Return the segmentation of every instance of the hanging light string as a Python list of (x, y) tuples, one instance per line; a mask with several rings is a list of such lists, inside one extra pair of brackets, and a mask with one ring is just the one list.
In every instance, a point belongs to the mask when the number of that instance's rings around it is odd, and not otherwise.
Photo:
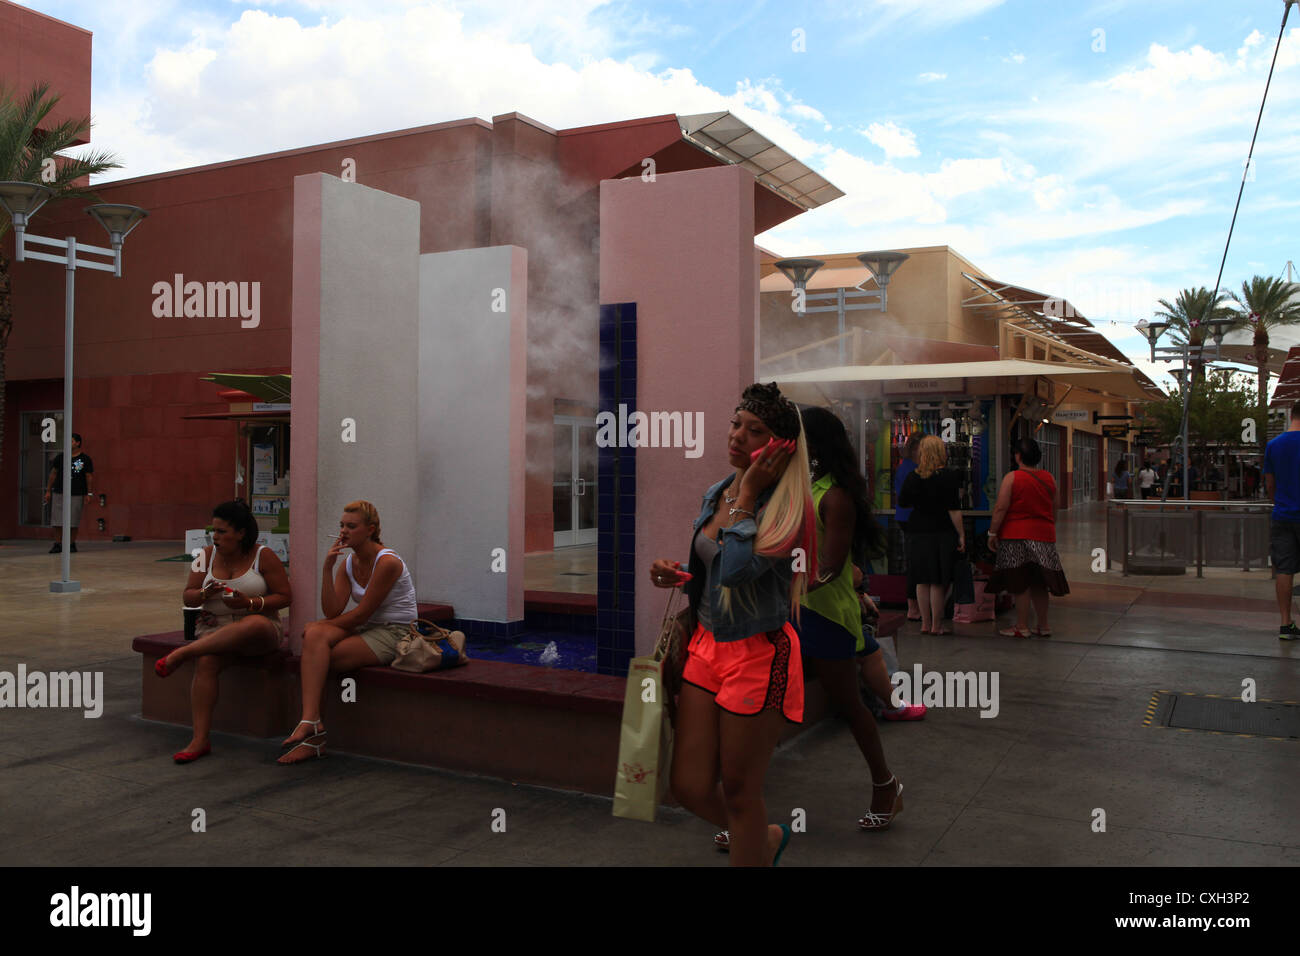
[[(1206, 304), (1197, 326), (1205, 323), (1218, 296), (1234, 229), (1249, 172), (1266, 102), (1280, 47), (1291, 7), (1300, 0), (1284, 0), (1284, 11), (1250, 145), (1216, 281), (1213, 293)], [(1180, 439), (1185, 434), (1195, 382), (1189, 362), (1184, 374), (1188, 375), (1188, 385), (1183, 399), (1182, 420), (1179, 432)], [(1187, 475), (1189, 464), (1189, 450), (1183, 442), (1183, 497), (1190, 497), (1190, 489)], [(1172, 474), (1172, 468), (1166, 471), (1162, 499), (1167, 501), (1169, 484)], [(1204, 336), (1202, 335), (1202, 350), (1204, 347)]]

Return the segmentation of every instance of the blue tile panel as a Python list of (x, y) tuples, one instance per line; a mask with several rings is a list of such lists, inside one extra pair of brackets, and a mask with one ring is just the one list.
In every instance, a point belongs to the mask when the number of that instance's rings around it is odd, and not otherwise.
[[(635, 650), (634, 624), (635, 612), (635, 500), (636, 448), (615, 446), (598, 448), (598, 536), (597, 540), (598, 612), (596, 618), (596, 672), (624, 677)], [(618, 421), (620, 404), (626, 407), (628, 415), (636, 409), (636, 307), (634, 302), (600, 306), (600, 340), (599, 411), (611, 413)]]

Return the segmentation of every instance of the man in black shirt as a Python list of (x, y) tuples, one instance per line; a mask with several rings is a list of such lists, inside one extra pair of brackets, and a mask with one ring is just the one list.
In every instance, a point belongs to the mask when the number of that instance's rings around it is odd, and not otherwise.
[[(84, 503), (92, 494), (93, 463), (89, 456), (81, 453), (81, 436), (77, 433), (72, 433), (71, 516), (71, 542), (70, 551), (77, 552), (76, 540)], [(63, 508), (62, 479), (63, 455), (59, 453), (54, 460), (48, 478), (44, 500), (53, 500), (52, 521), (54, 533), (54, 543), (48, 553), (60, 553), (62, 549), (61, 538), (62, 534)]]

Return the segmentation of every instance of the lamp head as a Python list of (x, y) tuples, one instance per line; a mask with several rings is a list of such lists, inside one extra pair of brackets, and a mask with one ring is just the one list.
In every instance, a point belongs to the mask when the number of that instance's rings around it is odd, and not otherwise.
[(0, 181), (0, 202), (9, 214), (17, 234), (21, 234), (26, 228), (31, 218), (52, 195), (52, 190), (40, 184), (20, 181)]
[(883, 251), (860, 254), (857, 258), (870, 272), (879, 287), (883, 288), (888, 285), (891, 276), (903, 262), (910, 258), (909, 254), (898, 252)]
[(95, 219), (109, 234), (112, 246), (115, 250), (120, 248), (125, 238), (149, 213), (141, 207), (124, 204), (101, 204), (90, 205), (85, 211)]
[(776, 267), (792, 282), (796, 290), (804, 290), (808, 281), (825, 263), (821, 260), (806, 258), (793, 258), (779, 260), (775, 262)]
[(1216, 317), (1209, 320), (1205, 323), (1208, 327), (1214, 342), (1216, 346), (1221, 346), (1224, 337), (1229, 328), (1234, 324), (1234, 319), (1227, 317)]
[(1144, 319), (1139, 321), (1136, 325), (1137, 330), (1142, 333), (1153, 347), (1159, 338), (1168, 327), (1168, 323), (1159, 320), (1149, 322)]

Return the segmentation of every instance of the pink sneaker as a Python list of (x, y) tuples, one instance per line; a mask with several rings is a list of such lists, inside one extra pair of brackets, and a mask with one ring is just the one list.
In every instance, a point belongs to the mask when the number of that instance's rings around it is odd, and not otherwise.
[(893, 710), (888, 709), (884, 710), (882, 715), (886, 721), (911, 721), (923, 719), (928, 709), (925, 705), (910, 705), (905, 701), (901, 707)]

